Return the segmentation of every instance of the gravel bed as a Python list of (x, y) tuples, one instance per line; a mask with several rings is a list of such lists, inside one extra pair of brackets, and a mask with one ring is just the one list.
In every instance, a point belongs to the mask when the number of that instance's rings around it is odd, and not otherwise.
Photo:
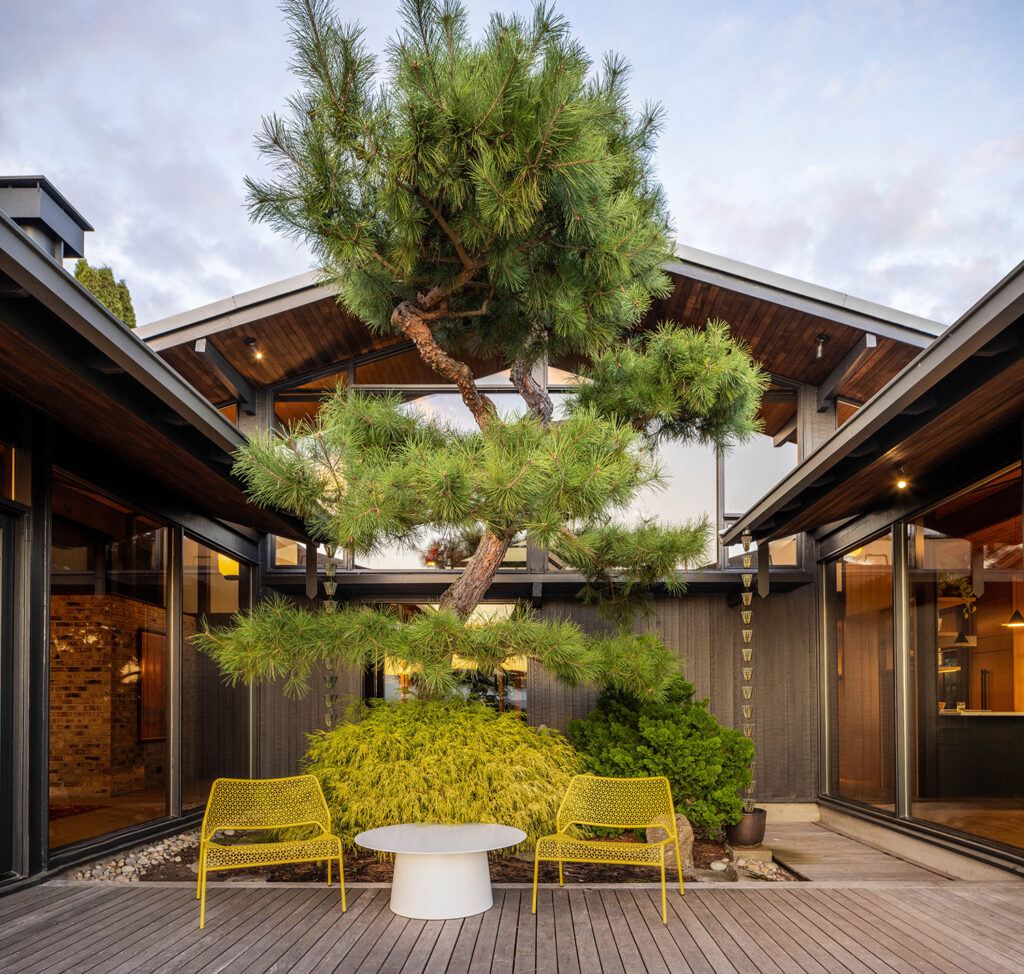
[(110, 858), (100, 859), (80, 867), (68, 875), (80, 880), (124, 882), (139, 882), (142, 874), (155, 867), (167, 863), (181, 863), (185, 852), (198, 848), (200, 833), (196, 830), (139, 846)]

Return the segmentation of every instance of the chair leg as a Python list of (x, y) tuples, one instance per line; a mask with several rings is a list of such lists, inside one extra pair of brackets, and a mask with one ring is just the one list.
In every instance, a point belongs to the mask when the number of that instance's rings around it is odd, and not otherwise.
[(561, 858), (559, 861), (559, 883), (560, 887), (564, 885), (563, 872), (563, 864)]
[(538, 881), (539, 859), (539, 842), (535, 852), (534, 876), (533, 881), (532, 908), (532, 913), (536, 915), (537, 907), (537, 895)]
[(331, 884), (331, 860), (329, 857), (327, 860), (327, 882), (328, 888)]
[(197, 882), (196, 899), (200, 899), (202, 879), (202, 863), (204, 858), (205, 842), (201, 840), (199, 855), (200, 868), (197, 872)]
[(346, 901), (344, 877), (342, 856), (340, 844), (339, 842), (338, 853), (338, 869), (340, 892), (342, 908), (342, 912), (345, 913), (347, 909)]
[(206, 854), (204, 849), (200, 862), (200, 887), (201, 891), (200, 900), (201, 904), (200, 929), (204, 929), (205, 923), (205, 913), (206, 875)]
[(662, 859), (661, 864), (661, 889), (662, 903), (663, 923), (667, 925), (667, 912), (666, 889), (665, 863), (664, 860), (665, 846), (661, 846)]
[(676, 836), (675, 843), (676, 856), (680, 890), (681, 895), (684, 895), (683, 877), (682, 872), (682, 867), (678, 841)]

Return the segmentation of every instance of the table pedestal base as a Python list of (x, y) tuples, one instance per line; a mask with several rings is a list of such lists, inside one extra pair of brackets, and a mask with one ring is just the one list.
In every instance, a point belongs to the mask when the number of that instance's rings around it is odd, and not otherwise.
[(448, 854), (426, 854), (398, 853), (395, 858), (393, 884), (390, 905), (393, 912), (409, 918), (431, 920), (467, 917), (487, 911), (493, 904), (488, 862), (486, 851)]

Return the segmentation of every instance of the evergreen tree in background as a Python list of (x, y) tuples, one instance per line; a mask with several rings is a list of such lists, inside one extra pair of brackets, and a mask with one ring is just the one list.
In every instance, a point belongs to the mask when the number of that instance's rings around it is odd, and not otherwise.
[(75, 278), (128, 327), (135, 328), (136, 319), (129, 290), (124, 280), (116, 281), (111, 268), (107, 266), (97, 268), (93, 267), (82, 257), (75, 265)]
[[(711, 538), (708, 519), (678, 526), (615, 524), (614, 514), (663, 479), (651, 449), (662, 439), (728, 446), (753, 434), (766, 377), (721, 321), (696, 330), (669, 322), (646, 334), (639, 329), (653, 299), (669, 293), (661, 264), (671, 253), (667, 212), (651, 159), (663, 111), (654, 105), (633, 114), (627, 102), (628, 64), (609, 55), (598, 72), (551, 6), (536, 5), (532, 17), (493, 15), (480, 41), (470, 39), (465, 9), (456, 2), (406, 0), (380, 76), (358, 28), (340, 24), (324, 0), (288, 0), (284, 5), (302, 89), (291, 99), (287, 117), (267, 117), (257, 143), (276, 168), (276, 179), (247, 182), (251, 216), (308, 243), (341, 304), (379, 334), (405, 336), (442, 380), (456, 386), (478, 429), (462, 433), (404, 409), (399, 398), (337, 395), (308, 424), (252, 438), (235, 465), (255, 501), (297, 512), (327, 549), (367, 552), (432, 536), (479, 538), (469, 564), (441, 598), (441, 612), (402, 626), (364, 607), (314, 615), (275, 602), (202, 643), (234, 679), (287, 675), (297, 687), (317, 661), (365, 662), (386, 655), (413, 664), (428, 691), (449, 690), (453, 654), (492, 671), (511, 655), (533, 656), (569, 683), (592, 679), (640, 695), (660, 695), (674, 672), (674, 659), (654, 638), (628, 631), (636, 609), (659, 580), (678, 593), (677, 566), (698, 566)], [(584, 637), (573, 625), (523, 619), (478, 630), (465, 622), (486, 593), (513, 538), (524, 536), (588, 578), (585, 593), (621, 622), (619, 634), (602, 642)], [(504, 365), (524, 402), (523, 414), (504, 418), (479, 388), (467, 357)], [(568, 357), (590, 363), (580, 392), (557, 417), (539, 369)]]

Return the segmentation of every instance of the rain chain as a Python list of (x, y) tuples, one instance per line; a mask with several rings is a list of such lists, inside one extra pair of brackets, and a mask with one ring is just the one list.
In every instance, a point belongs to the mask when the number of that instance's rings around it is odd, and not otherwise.
[[(334, 613), (337, 609), (335, 598), (337, 583), (335, 579), (336, 565), (334, 560), (336, 549), (333, 545), (325, 545), (326, 559), (325, 569), (326, 577), (323, 586), (326, 597), (323, 604), (324, 610), (329, 613)], [(335, 720), (335, 710), (339, 695), (335, 692), (338, 679), (336, 673), (325, 676), (326, 689), (325, 698), (325, 726), (328, 731), (333, 728)]]
[[(745, 570), (741, 577), (743, 585), (741, 613), (742, 623), (742, 644), (741, 648), (743, 660), (742, 709), (743, 718), (742, 733), (748, 739), (753, 737), (754, 729), (753, 717), (754, 707), (752, 696), (753, 692), (752, 678), (753, 674), (752, 659), (752, 610), (751, 606), (753, 593), (751, 589), (753, 574), (750, 570), (752, 562), (751, 548), (752, 536), (746, 533), (741, 536), (743, 550), (742, 563)], [(753, 812), (755, 805), (754, 792), (756, 783), (753, 776), (757, 759), (750, 764), (751, 780), (746, 789), (747, 796), (744, 800), (744, 812)]]

